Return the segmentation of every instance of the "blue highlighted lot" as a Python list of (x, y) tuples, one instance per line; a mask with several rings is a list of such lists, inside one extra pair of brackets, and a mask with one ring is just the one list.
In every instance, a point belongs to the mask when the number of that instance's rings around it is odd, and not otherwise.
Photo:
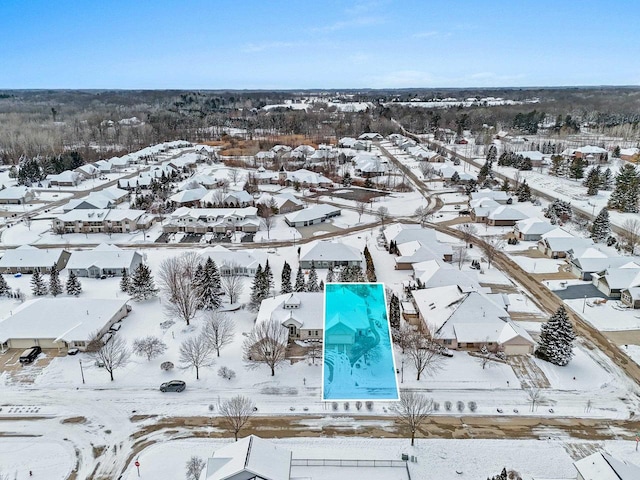
[(322, 395), (323, 400), (397, 400), (399, 396), (383, 283), (330, 283), (325, 285), (324, 342), (323, 384)]

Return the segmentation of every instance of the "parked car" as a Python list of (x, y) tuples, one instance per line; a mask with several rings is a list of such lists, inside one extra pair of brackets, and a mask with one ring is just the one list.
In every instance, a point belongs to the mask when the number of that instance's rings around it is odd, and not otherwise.
[(42, 351), (41, 346), (34, 346), (25, 350), (20, 356), (19, 360), (21, 364), (28, 364), (33, 362), (38, 356)]
[(77, 348), (70, 348), (67, 352), (68, 355), (77, 355), (79, 353), (79, 349)]
[(174, 380), (161, 384), (160, 389), (161, 392), (182, 392), (186, 387), (186, 382), (179, 380)]

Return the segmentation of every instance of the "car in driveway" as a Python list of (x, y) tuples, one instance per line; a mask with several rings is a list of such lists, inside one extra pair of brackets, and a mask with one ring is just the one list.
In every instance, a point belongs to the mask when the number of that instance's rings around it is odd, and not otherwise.
[(161, 392), (182, 392), (186, 387), (186, 382), (179, 380), (174, 380), (161, 384), (160, 389)]

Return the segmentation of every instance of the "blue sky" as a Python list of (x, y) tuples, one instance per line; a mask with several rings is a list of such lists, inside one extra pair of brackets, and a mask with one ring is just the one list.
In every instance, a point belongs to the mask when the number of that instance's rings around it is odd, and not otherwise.
[(256, 0), (0, 0), (0, 88), (264, 89), (537, 86), (594, 85), (640, 85), (640, 31), (637, 27), (640, 5), (637, 0), (594, 1), (502, 0), (414, 1), (372, 0), (368, 1)]

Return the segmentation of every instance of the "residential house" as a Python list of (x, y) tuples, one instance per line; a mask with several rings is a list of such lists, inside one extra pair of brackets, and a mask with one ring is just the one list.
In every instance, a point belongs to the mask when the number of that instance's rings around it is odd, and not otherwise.
[(210, 175), (202, 174), (194, 174), (183, 182), (178, 185), (178, 190), (187, 190), (197, 188), (204, 188), (210, 190), (218, 186), (219, 182), (217, 179)]
[(290, 193), (283, 193), (274, 195), (268, 194), (264, 194), (255, 202), (258, 205), (274, 206), (279, 214), (284, 214), (302, 210), (304, 207), (304, 203), (300, 200)]
[(490, 213), (502, 205), (490, 198), (479, 198), (479, 199), (469, 201), (469, 207), (470, 217), (472, 221), (480, 223), (487, 223), (488, 218)]
[(434, 288), (451, 285), (457, 285), (464, 291), (483, 290), (477, 279), (477, 275), (475, 271), (463, 271), (449, 264), (438, 259), (434, 259), (412, 264), (413, 270), (413, 279), (423, 288)]
[(315, 148), (309, 145), (299, 145), (291, 151), (290, 157), (293, 158), (304, 159), (309, 157), (314, 154)]
[(114, 245), (108, 244), (101, 244), (91, 250), (84, 250), (74, 251), (66, 266), (67, 270), (79, 277), (99, 278), (104, 275), (109, 276), (122, 276), (125, 271), (130, 276), (140, 264), (144, 262), (141, 254), (134, 250), (124, 250)]
[(514, 234), (518, 240), (525, 241), (539, 241), (542, 237), (542, 235), (555, 229), (556, 227), (552, 225), (549, 222), (533, 217), (518, 221), (517, 221), (514, 228)]
[(380, 141), (384, 138), (381, 134), (373, 132), (369, 132), (371, 133), (365, 133), (361, 134), (358, 138), (360, 140)]
[(587, 247), (593, 245), (592, 241), (588, 239), (575, 237), (571, 234), (563, 229), (559, 228), (555, 228), (555, 229), (543, 234), (538, 242), (538, 250), (548, 257), (553, 258), (565, 258), (570, 250), (575, 247)]
[(148, 215), (142, 210), (122, 209), (75, 209), (59, 215), (53, 219), (53, 228), (56, 233), (129, 233), (140, 229), (145, 230), (151, 227), (156, 217)]
[(61, 249), (40, 249), (30, 245), (23, 245), (15, 249), (10, 249), (6, 250), (0, 259), (0, 273), (4, 274), (9, 273), (32, 273), (36, 271), (43, 273), (49, 273), (51, 269), (55, 264), (57, 270), (62, 270), (67, 264), (71, 255), (67, 250)]
[(300, 169), (292, 172), (288, 172), (282, 168), (275, 179), (272, 179), (272, 183), (281, 183), (290, 186), (296, 184), (298, 184), (304, 188), (315, 187), (330, 187), (334, 184), (330, 179), (321, 174), (304, 169)]
[(468, 182), (472, 180), (477, 180), (477, 176), (469, 172), (460, 171), (457, 169), (447, 164), (444, 163), (440, 164), (435, 164), (434, 167), (436, 173), (442, 180), (450, 182), (456, 172), (459, 178), (459, 182), (462, 183)]
[(258, 265), (266, 266), (267, 257), (266, 254), (259, 250), (231, 250), (219, 245), (203, 249), (199, 254), (205, 262), (209, 257), (215, 262), (220, 272), (221, 276), (237, 275), (250, 277), (255, 275)]
[(71, 210), (78, 209), (105, 209), (114, 208), (117, 204), (121, 203), (127, 199), (129, 195), (128, 191), (113, 187), (93, 192), (84, 197), (70, 200), (66, 205), (62, 207), (65, 213)]
[(507, 205), (501, 205), (490, 212), (487, 217), (487, 224), (490, 226), (514, 226), (516, 222), (527, 218), (527, 216), (515, 208)]
[(470, 202), (475, 200), (488, 198), (502, 205), (511, 204), (513, 203), (513, 198), (508, 194), (510, 193), (500, 190), (482, 189), (476, 192), (472, 192), (470, 195)]
[(36, 197), (35, 190), (29, 187), (23, 186), (13, 186), (11, 187), (3, 188), (0, 192), (0, 204), (12, 204), (23, 205), (32, 202)]
[(167, 165), (173, 168), (179, 172), (187, 172), (191, 170), (196, 168), (198, 163), (203, 163), (206, 159), (203, 155), (193, 152), (187, 152), (176, 158), (170, 160), (164, 163), (164, 165)]
[(93, 338), (103, 336), (111, 326), (129, 314), (129, 307), (126, 299), (71, 298), (39, 298), (26, 301), (0, 322), (0, 350), (15, 349), (24, 349), (36, 345), (44, 349), (56, 349), (65, 351), (69, 348), (78, 348), (83, 351)]
[[(589, 272), (592, 283), (604, 294), (609, 297), (616, 298), (620, 298), (622, 290), (640, 286), (640, 259), (629, 257), (614, 257), (605, 259), (607, 266), (601, 270)], [(603, 260), (599, 258), (593, 259), (598, 263)]]
[(504, 297), (499, 294), (487, 294), (476, 291), (464, 292), (458, 285), (412, 291), (413, 300), (425, 329), (433, 334), (435, 340), (450, 349), (479, 351), (485, 346), (491, 351), (503, 350), (506, 355), (524, 355), (533, 353), (535, 342), (525, 330), (511, 320)]
[(623, 462), (606, 453), (597, 452), (590, 455), (575, 462), (574, 465), (577, 471), (577, 480), (636, 480), (640, 478), (640, 467), (633, 464)]
[(81, 175), (85, 179), (92, 179), (98, 177), (101, 173), (99, 168), (94, 165), (90, 164), (85, 164), (75, 169), (75, 171)]
[(291, 480), (291, 464), (292, 452), (286, 449), (277, 446), (270, 442), (254, 435), (250, 435), (235, 442), (224, 446), (215, 451), (207, 461), (205, 469), (200, 477), (200, 480)]
[(72, 187), (77, 185), (81, 182), (83, 178), (81, 174), (75, 171), (68, 170), (58, 174), (49, 174), (46, 178), (51, 186), (68, 187)]
[(269, 320), (275, 320), (287, 328), (290, 340), (315, 341), (321, 341), (323, 337), (324, 321), (323, 311), (324, 305), (324, 292), (295, 292), (267, 298), (262, 301), (255, 323), (257, 324)]
[(591, 246), (581, 247), (576, 246), (567, 252), (567, 256), (572, 273), (579, 279), (587, 281), (592, 281), (592, 274), (612, 269), (618, 268), (626, 264), (630, 264), (630, 268), (636, 268), (633, 258), (627, 257), (609, 257), (609, 255)]
[(344, 137), (339, 140), (338, 145), (341, 148), (353, 148), (354, 144), (358, 141), (354, 138), (350, 137)]
[(175, 204), (182, 206), (194, 206), (199, 205), (202, 199), (206, 196), (209, 191), (205, 188), (201, 187), (191, 189), (179, 191), (173, 195), (169, 197), (169, 200)]
[(163, 226), (163, 231), (169, 233), (181, 232), (192, 233), (205, 233), (209, 232), (220, 233), (227, 233), (237, 231), (254, 233), (258, 231), (260, 224), (256, 207), (232, 208), (198, 208), (180, 207), (170, 214), (169, 219)]
[(302, 227), (325, 222), (327, 219), (341, 215), (341, 209), (327, 204), (318, 204), (295, 212), (293, 212), (285, 215), (285, 222), (292, 227)]
[(638, 159), (640, 158), (640, 148), (636, 147), (631, 148), (625, 148), (620, 150), (620, 159), (634, 163), (638, 163)]
[(396, 244), (400, 256), (395, 257), (395, 269), (402, 270), (409, 270), (413, 268), (413, 264), (431, 260), (452, 261), (453, 252), (450, 245), (437, 242), (427, 242), (415, 240)]
[(533, 168), (541, 167), (550, 163), (550, 155), (544, 154), (538, 151), (520, 151), (516, 153), (524, 158), (530, 160)]
[(388, 160), (377, 155), (360, 154), (354, 157), (353, 159), (355, 174), (362, 177), (367, 178), (379, 176), (387, 174), (390, 170)]
[(342, 243), (329, 241), (316, 241), (304, 244), (300, 248), (300, 255), (299, 260), (301, 268), (308, 269), (313, 265), (318, 269), (331, 268), (342, 266), (363, 266), (363, 258), (361, 253), (358, 249)]
[(620, 298), (622, 303), (626, 305), (627, 307), (635, 309), (640, 308), (640, 287), (633, 287), (631, 288), (623, 289), (621, 293), (621, 297)]
[(98, 160), (93, 164), (97, 167), (101, 174), (111, 173), (113, 167), (112, 166), (111, 162), (107, 160)]

